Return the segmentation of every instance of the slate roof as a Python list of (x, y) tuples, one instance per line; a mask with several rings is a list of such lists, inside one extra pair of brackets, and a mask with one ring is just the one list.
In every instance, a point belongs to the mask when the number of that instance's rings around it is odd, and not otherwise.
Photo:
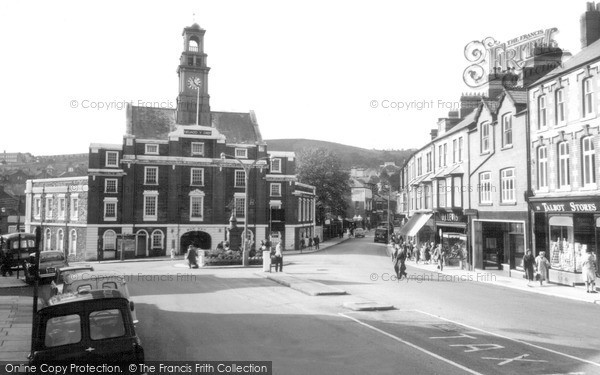
[(590, 45), (581, 50), (581, 51), (562, 64), (563, 65), (556, 68), (540, 79), (533, 84), (534, 86), (563, 74), (571, 70), (586, 64), (590, 62), (600, 60), (600, 39)]
[[(169, 133), (175, 130), (177, 114), (176, 109), (168, 108), (160, 108), (131, 106), (128, 112), (126, 127), (126, 134), (133, 135), (141, 139), (167, 139)], [(211, 126), (215, 128), (226, 137), (227, 143), (250, 144), (263, 143), (263, 139), (253, 112), (246, 113), (226, 112), (211, 112)]]

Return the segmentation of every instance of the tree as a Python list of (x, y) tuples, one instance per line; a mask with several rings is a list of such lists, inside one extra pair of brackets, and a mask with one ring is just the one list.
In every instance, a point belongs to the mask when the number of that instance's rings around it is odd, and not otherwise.
[(329, 150), (322, 148), (315, 149), (305, 149), (298, 155), (297, 173), (299, 181), (316, 187), (316, 218), (318, 223), (323, 223), (326, 214), (330, 214), (336, 216), (345, 214), (348, 204), (346, 198), (350, 195), (349, 173), (343, 169), (341, 159)]

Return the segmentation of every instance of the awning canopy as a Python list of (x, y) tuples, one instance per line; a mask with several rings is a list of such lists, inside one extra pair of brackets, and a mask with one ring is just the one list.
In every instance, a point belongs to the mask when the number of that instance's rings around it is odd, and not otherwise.
[(415, 213), (408, 221), (400, 230), (400, 235), (404, 237), (404, 238), (409, 237), (414, 237), (431, 217), (433, 215), (430, 213)]

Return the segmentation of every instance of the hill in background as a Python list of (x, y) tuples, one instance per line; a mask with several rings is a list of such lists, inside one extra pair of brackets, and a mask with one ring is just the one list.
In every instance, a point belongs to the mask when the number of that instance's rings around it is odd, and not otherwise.
[(269, 140), (265, 140), (270, 151), (290, 151), (298, 154), (305, 149), (324, 148), (330, 150), (340, 157), (345, 168), (358, 167), (366, 167), (377, 168), (381, 166), (386, 162), (394, 162), (398, 166), (402, 166), (404, 162), (415, 150), (382, 150), (368, 149), (331, 142), (305, 139), (273, 139)]

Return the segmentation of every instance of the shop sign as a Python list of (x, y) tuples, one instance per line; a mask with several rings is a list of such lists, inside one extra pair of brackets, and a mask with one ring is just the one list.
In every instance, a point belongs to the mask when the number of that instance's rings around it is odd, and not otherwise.
[(578, 202), (569, 201), (565, 202), (545, 202), (535, 203), (534, 206), (535, 211), (548, 212), (596, 212), (600, 206), (595, 202)]
[(213, 133), (209, 130), (202, 130), (188, 129), (184, 129), (184, 134), (189, 135), (200, 135), (211, 136), (212, 134)]
[(438, 221), (449, 222), (462, 222), (464, 221), (462, 215), (458, 215), (452, 212), (448, 212), (446, 213), (440, 212), (442, 213), (438, 213)]

